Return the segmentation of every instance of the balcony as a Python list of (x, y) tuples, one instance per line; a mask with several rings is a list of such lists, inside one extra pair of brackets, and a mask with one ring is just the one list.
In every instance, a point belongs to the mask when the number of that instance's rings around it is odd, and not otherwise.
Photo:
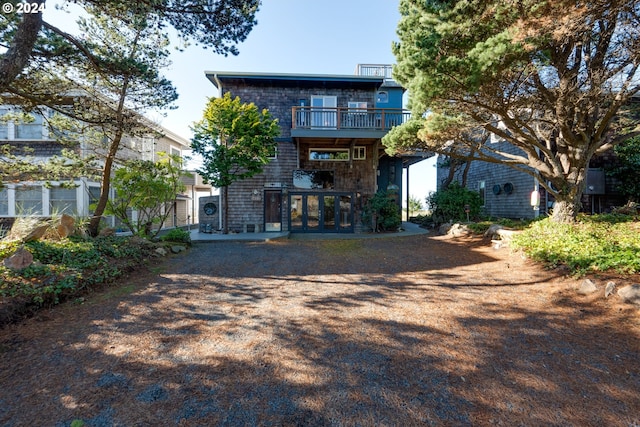
[(292, 110), (292, 137), (333, 137), (370, 138), (382, 138), (392, 127), (402, 124), (409, 120), (411, 114), (409, 110), (395, 109), (365, 108), (361, 109), (341, 107), (330, 108), (325, 107), (294, 106)]

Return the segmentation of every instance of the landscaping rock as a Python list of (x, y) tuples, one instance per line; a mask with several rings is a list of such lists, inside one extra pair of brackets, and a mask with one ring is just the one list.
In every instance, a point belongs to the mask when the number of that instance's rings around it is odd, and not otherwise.
[(640, 305), (640, 284), (631, 284), (633, 285), (624, 286), (618, 290), (618, 294), (622, 299), (623, 301), (634, 304)]
[(605, 298), (607, 298), (613, 294), (615, 290), (616, 286), (616, 283), (612, 281), (607, 282), (607, 283), (605, 287)]
[(14, 254), (5, 259), (4, 262), (5, 267), (12, 270), (19, 270), (25, 268), (29, 266), (33, 263), (33, 255), (23, 247), (19, 247)]
[(160, 256), (166, 256), (168, 252), (167, 251), (166, 249), (160, 247), (156, 249), (155, 252), (157, 254)]
[(452, 225), (451, 223), (444, 223), (439, 226), (438, 231), (440, 235), (444, 235), (448, 234), (449, 230), (451, 229)]
[(176, 254), (186, 250), (186, 247), (184, 246), (178, 245), (174, 245), (170, 247), (172, 253)]
[(496, 235), (498, 230), (500, 230), (504, 228), (502, 225), (497, 224), (493, 224), (485, 231), (484, 236), (485, 237), (490, 237), (493, 239), (495, 235)]
[(49, 224), (44, 224), (36, 227), (26, 234), (26, 236), (22, 239), (24, 242), (28, 242), (32, 241), (39, 240), (43, 237), (49, 228)]
[(579, 295), (580, 294), (583, 295), (587, 295), (596, 292), (598, 289), (597, 285), (591, 280), (589, 279), (585, 279), (581, 284), (577, 291)]
[(457, 223), (452, 226), (451, 227), (447, 233), (447, 234), (452, 236), (455, 237), (462, 237), (470, 235), (472, 233), (471, 231), (467, 226), (462, 224)]

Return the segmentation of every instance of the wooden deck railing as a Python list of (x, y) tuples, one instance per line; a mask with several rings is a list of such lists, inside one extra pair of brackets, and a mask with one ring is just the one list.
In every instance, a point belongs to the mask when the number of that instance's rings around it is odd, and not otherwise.
[(399, 109), (385, 109), (375, 108), (359, 109), (342, 107), (332, 108), (325, 108), (305, 106), (296, 106), (292, 108), (292, 129), (325, 129), (330, 130), (345, 129), (368, 130), (388, 130), (407, 121), (410, 117), (410, 111)]

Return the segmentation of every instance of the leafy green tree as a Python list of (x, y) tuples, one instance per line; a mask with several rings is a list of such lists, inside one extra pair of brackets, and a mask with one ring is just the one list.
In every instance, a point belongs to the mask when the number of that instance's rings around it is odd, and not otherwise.
[(232, 98), (229, 92), (220, 98), (210, 98), (203, 114), (203, 119), (193, 125), (194, 135), (191, 145), (193, 152), (202, 156), (203, 164), (197, 171), (207, 182), (221, 189), (223, 209), (223, 232), (228, 234), (228, 188), (233, 182), (251, 177), (262, 172), (263, 166), (267, 164), (277, 145), (275, 138), (280, 132), (277, 120), (272, 118), (267, 109), (259, 111), (255, 104), (242, 103), (239, 97)]
[(586, 184), (586, 172), (592, 157), (639, 133), (631, 111), (630, 99), (640, 88), (638, 71), (640, 52), (640, 5), (633, 1), (593, 2), (527, 0), (516, 2), (469, 0), (462, 1), (400, 0), (399, 42), (392, 47), (399, 63), (394, 69), (394, 78), (408, 88), (415, 122), (410, 124), (413, 138), (389, 133), (384, 141), (390, 152), (408, 148), (422, 148), (458, 158), (504, 164), (524, 173), (541, 178), (541, 184), (556, 200), (552, 220), (559, 222), (575, 221)]
[[(116, 170), (113, 180), (113, 187), (116, 193), (116, 197), (108, 202), (106, 213), (115, 216), (122, 221), (133, 234), (139, 235), (150, 238), (157, 236), (166, 221), (173, 212), (177, 194), (184, 192), (185, 186), (181, 179), (184, 174), (182, 167), (182, 161), (179, 156), (160, 153), (160, 158), (157, 162), (138, 160), (130, 160)], [(128, 214), (133, 210), (137, 211), (137, 218), (135, 222)]]

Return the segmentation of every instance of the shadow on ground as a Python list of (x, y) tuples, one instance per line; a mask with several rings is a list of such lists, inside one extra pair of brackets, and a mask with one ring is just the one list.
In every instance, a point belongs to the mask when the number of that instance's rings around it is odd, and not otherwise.
[(0, 426), (45, 425), (69, 426), (77, 418), (92, 426), (179, 425), (198, 426), (312, 426), (513, 425), (636, 426), (640, 421), (640, 370), (637, 313), (626, 307), (576, 297), (563, 280), (516, 257), (491, 252), (482, 246), (417, 236), (399, 239), (252, 243), (212, 243), (197, 245), (188, 254), (172, 259), (160, 274), (135, 282), (130, 294), (94, 298), (82, 305), (67, 304), (58, 311), (0, 331)]

